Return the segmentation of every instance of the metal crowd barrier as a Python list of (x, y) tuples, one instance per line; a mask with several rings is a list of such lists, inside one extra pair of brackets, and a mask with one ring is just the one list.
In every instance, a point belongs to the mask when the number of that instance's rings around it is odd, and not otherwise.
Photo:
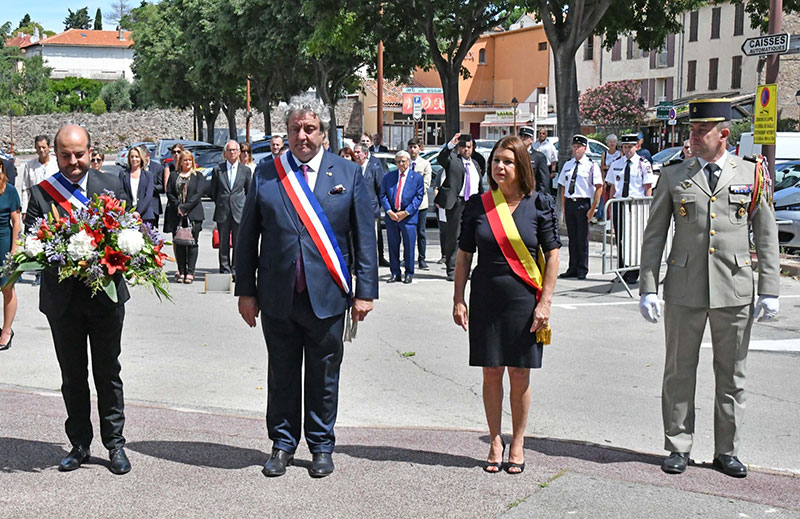
[[(634, 297), (630, 288), (623, 278), (623, 274), (630, 271), (638, 270), (641, 265), (641, 248), (645, 230), (649, 216), (649, 211), (652, 197), (611, 199), (605, 204), (605, 222), (602, 255), (602, 274), (608, 274), (612, 273), (616, 275), (614, 282), (620, 281), (630, 297)], [(670, 251), (674, 227), (673, 221), (667, 234), (666, 243), (661, 264), (665, 264)]]

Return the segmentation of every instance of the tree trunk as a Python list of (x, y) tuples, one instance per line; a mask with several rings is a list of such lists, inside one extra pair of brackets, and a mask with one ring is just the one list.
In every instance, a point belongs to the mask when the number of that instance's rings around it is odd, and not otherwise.
[(338, 136), (336, 132), (336, 124), (335, 101), (332, 101), (337, 90), (335, 86), (336, 82), (334, 81), (329, 84), (327, 71), (322, 66), (319, 61), (315, 61), (315, 70), (317, 81), (317, 95), (324, 104), (329, 107), (330, 121), (328, 127), (328, 138), (330, 145), (330, 151), (337, 154), (339, 150), (338, 141)]
[(444, 138), (445, 142), (451, 140), (454, 135), (460, 131), (460, 111), (459, 88), (459, 71), (460, 69), (449, 63), (445, 70), (438, 70), (442, 85), (445, 109), (445, 134)]
[(213, 144), (214, 142), (215, 125), (217, 117), (220, 111), (220, 105), (214, 101), (204, 107), (203, 111), (203, 115), (206, 123), (207, 131), (206, 141)]
[(203, 116), (202, 111), (200, 106), (195, 104), (193, 107), (193, 125), (195, 132), (193, 138), (195, 140), (201, 140), (203, 132)]
[(270, 98), (268, 97), (261, 98), (262, 108), (264, 120), (264, 131), (266, 137), (272, 135), (271, 116), (271, 111), (272, 107)]
[(571, 141), (573, 135), (580, 133), (580, 123), (578, 107), (577, 75), (575, 61), (576, 49), (563, 43), (558, 46), (552, 46), (554, 56), (555, 82), (557, 105), (557, 128), (559, 140), (559, 164), (562, 165), (572, 157)]
[(238, 132), (236, 122), (236, 109), (234, 105), (230, 104), (223, 104), (223, 111), (226, 117), (228, 123), (229, 139), (238, 141)]
[(254, 88), (262, 110), (264, 118), (264, 130), (265, 136), (270, 136), (272, 133), (271, 119), (272, 99), (272, 86), (275, 80), (273, 76), (265, 82), (251, 76), (252, 84)]

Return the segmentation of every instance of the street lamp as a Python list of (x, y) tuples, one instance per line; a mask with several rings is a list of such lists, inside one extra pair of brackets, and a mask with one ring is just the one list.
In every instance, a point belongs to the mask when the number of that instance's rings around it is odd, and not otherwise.
[[(796, 92), (795, 96), (796, 102), (800, 108), (800, 89)], [(800, 131), (800, 116), (798, 119), (798, 131)]]
[(516, 97), (512, 97), (511, 103), (513, 108), (513, 135), (517, 135), (516, 113), (517, 107), (519, 102), (518, 101)]

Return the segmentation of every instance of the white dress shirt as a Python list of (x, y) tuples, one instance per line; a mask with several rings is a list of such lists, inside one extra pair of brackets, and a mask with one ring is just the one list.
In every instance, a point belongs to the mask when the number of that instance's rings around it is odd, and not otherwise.
[(578, 163), (577, 176), (575, 184), (575, 191), (571, 194), (568, 192), (576, 162), (575, 157), (566, 162), (561, 172), (559, 179), (558, 184), (564, 187), (564, 195), (566, 199), (588, 198), (593, 198), (596, 186), (601, 185), (603, 181), (601, 172), (599, 166), (592, 161), (588, 156), (585, 155)]
[(40, 164), (38, 156), (22, 164), (21, 171), (16, 181), (16, 187), (19, 193), (21, 206), (21, 212), (25, 214), (30, 198), (32, 188), (48, 177), (58, 172), (58, 165), (55, 157), (51, 155), (48, 160), (47, 164)]
[(632, 161), (631, 162), (628, 195), (630, 197), (645, 197), (645, 185), (649, 184), (652, 187), (657, 181), (656, 177), (649, 162), (638, 154), (634, 154), (634, 156), (630, 159), (623, 155), (612, 163), (605, 177), (605, 181), (615, 187), (615, 191), (614, 198), (622, 198), (624, 186), (624, 172), (628, 160)]
[(232, 188), (236, 179), (236, 175), (238, 170), (238, 160), (232, 164), (228, 161), (226, 161), (228, 178), (230, 187)]
[[(727, 149), (723, 154), (718, 160), (714, 162), (719, 168), (715, 173), (718, 181), (722, 170), (723, 169), (728, 158), (728, 154)], [(704, 159), (697, 157), (698, 162), (701, 168), (708, 177), (708, 172), (705, 172), (705, 167), (709, 162)]]
[[(309, 189), (313, 192), (316, 182), (317, 178), (320, 168), (323, 155), (325, 151), (323, 147), (320, 147), (318, 153), (309, 161), (305, 163), (298, 161), (298, 167), (304, 164), (308, 166), (309, 168), (307, 172)], [(294, 158), (297, 160), (297, 157)]]

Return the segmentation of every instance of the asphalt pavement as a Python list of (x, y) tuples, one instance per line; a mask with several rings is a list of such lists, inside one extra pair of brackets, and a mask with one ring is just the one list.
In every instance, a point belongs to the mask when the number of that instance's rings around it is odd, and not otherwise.
[[(239, 316), (232, 293), (204, 293), (202, 282), (170, 287), (175, 302), (161, 302), (144, 288), (136, 287), (126, 309), (122, 361), (127, 415), (125, 434), (134, 471), (124, 476), (111, 475), (100, 439), (93, 441), (91, 462), (73, 473), (59, 473), (55, 467), (69, 448), (62, 428), (65, 414), (59, 391), (60, 378), (46, 319), (37, 311), (38, 293), (27, 275), (18, 286), (19, 305), (13, 346), (0, 357), (0, 517), (352, 517), (627, 517), (688, 515), (702, 517), (800, 517), (800, 311), (800, 281), (783, 278), (780, 317), (774, 322), (754, 325), (748, 369), (748, 398), (740, 457), (751, 469), (744, 480), (731, 479), (709, 468), (713, 452), (713, 376), (708, 336), (701, 351), (697, 391), (697, 430), (692, 465), (683, 476), (665, 476), (658, 467), (663, 458), (660, 407), (660, 383), (663, 361), (663, 326), (649, 324), (639, 316), (637, 302), (600, 270), (600, 245), (592, 242), (590, 275), (586, 281), (558, 281), (552, 311), (553, 343), (546, 347), (543, 368), (532, 372), (533, 401), (525, 437), (526, 470), (522, 475), (486, 474), (480, 469), (488, 451), (479, 368), (469, 368), (467, 334), (451, 322), (452, 286), (435, 260), (440, 256), (436, 228), (429, 229), (429, 271), (418, 271), (411, 285), (381, 283), (380, 296), (354, 342), (344, 347), (334, 475), (318, 481), (307, 476), (310, 457), (304, 442), (298, 450), (298, 463), (283, 478), (267, 479), (259, 473), (270, 449), (264, 421), (266, 352), (260, 329), (249, 329)], [(208, 222), (202, 235), (198, 273), (216, 272)], [(510, 411), (505, 409), (503, 430), (510, 441)], [(560, 260), (565, 266), (568, 251), (563, 247)], [(388, 278), (388, 269), (380, 268), (381, 280)]]

